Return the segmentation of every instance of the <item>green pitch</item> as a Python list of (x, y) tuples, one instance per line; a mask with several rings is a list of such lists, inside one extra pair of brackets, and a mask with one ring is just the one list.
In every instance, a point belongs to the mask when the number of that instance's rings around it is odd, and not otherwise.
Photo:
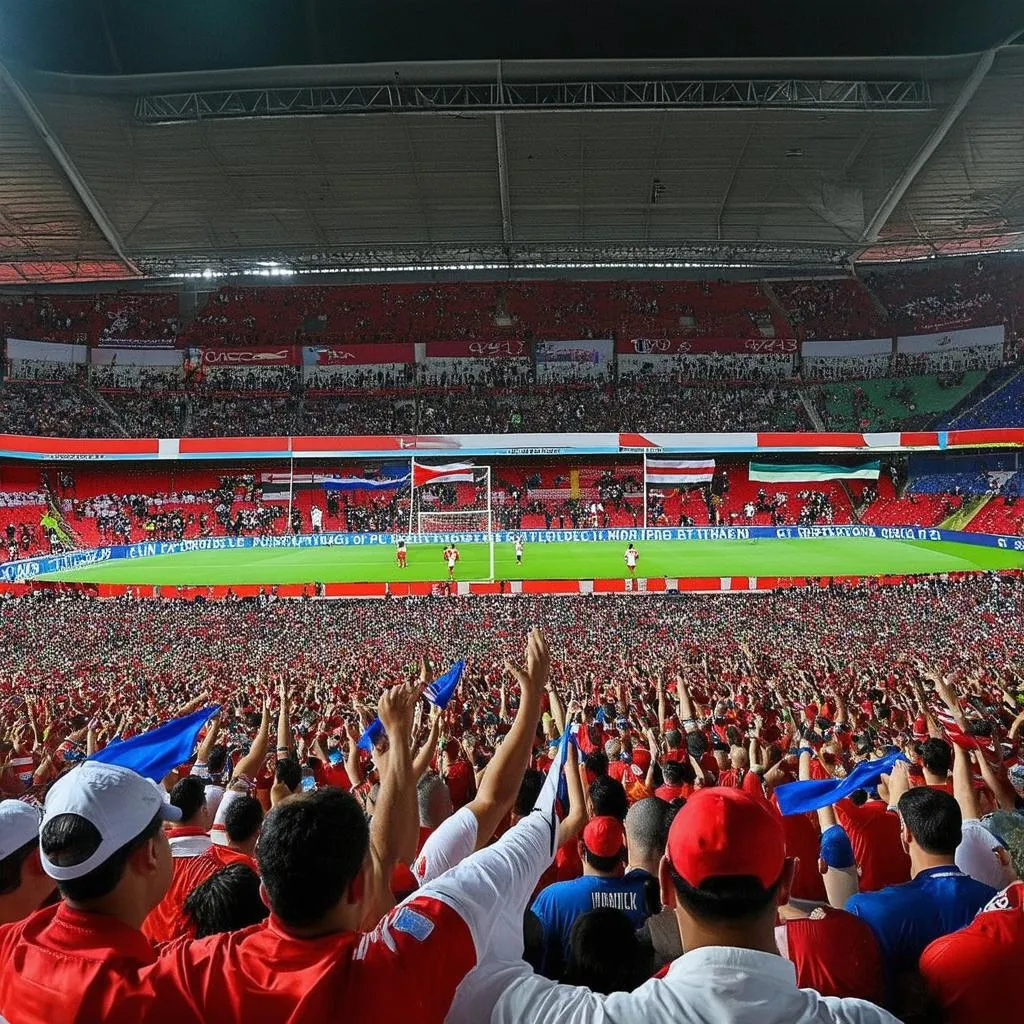
[[(797, 540), (650, 541), (636, 543), (640, 556), (638, 577), (787, 576), (831, 576), (934, 573), (1023, 567), (1024, 553), (952, 542), (886, 540), (870, 538), (820, 538)], [(448, 577), (440, 545), (414, 545), (409, 547), (408, 568), (399, 570), (393, 547), (359, 546), (289, 549), (247, 549), (194, 552), (109, 562), (41, 578), (84, 582), (186, 586), (443, 580)], [(512, 544), (501, 544), (495, 549), (495, 577), (499, 579), (569, 579), (620, 578), (627, 575), (623, 558), (624, 542), (561, 542), (526, 544), (523, 564), (517, 567)], [(483, 580), (489, 577), (488, 548), (482, 544), (462, 544), (455, 579), (466, 581)]]

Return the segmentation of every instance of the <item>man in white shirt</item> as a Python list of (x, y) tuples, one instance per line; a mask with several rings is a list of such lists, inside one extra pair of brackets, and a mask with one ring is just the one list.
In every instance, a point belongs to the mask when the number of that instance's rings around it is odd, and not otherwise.
[(776, 909), (788, 899), (796, 863), (786, 856), (782, 819), (768, 804), (733, 788), (700, 789), (675, 817), (659, 872), (663, 902), (675, 908), (685, 952), (663, 974), (632, 992), (600, 996), (582, 988), (560, 985), (533, 974), (525, 963), (481, 964), (464, 980), (450, 1020), (472, 1003), (485, 1008), (496, 995), (492, 1024), (592, 1024), (596, 1022), (640, 1021), (662, 1024), (690, 1021), (728, 1021), (734, 1024), (897, 1024), (896, 1017), (866, 1001), (825, 997), (797, 987), (794, 964), (780, 955), (775, 942)]
[(322, 526), (323, 512), (315, 503), (311, 508), (310, 513), (312, 531), (315, 535), (321, 532)]

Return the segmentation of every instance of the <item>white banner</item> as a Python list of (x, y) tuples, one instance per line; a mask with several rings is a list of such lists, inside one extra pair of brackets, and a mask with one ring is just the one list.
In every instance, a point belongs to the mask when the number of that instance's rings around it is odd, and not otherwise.
[(831, 359), (845, 357), (889, 355), (892, 350), (892, 338), (865, 339), (838, 341), (823, 340), (817, 341), (804, 341), (801, 346), (801, 355), (805, 358)]
[(959, 349), (1002, 347), (1005, 339), (1005, 327), (1000, 325), (986, 327), (958, 330), (911, 336), (902, 336), (897, 339), (897, 352), (901, 354), (943, 352)]
[(14, 360), (28, 360), (55, 363), (75, 363), (84, 364), (88, 357), (88, 347), (79, 345), (8, 338), (6, 344), (6, 358)]
[(181, 350), (152, 348), (148, 349), (133, 349), (99, 348), (91, 350), (90, 361), (93, 365), (100, 366), (118, 365), (176, 367), (183, 366), (185, 353)]
[(712, 481), (715, 469), (715, 460), (680, 460), (646, 459), (646, 483), (651, 484), (689, 484)]

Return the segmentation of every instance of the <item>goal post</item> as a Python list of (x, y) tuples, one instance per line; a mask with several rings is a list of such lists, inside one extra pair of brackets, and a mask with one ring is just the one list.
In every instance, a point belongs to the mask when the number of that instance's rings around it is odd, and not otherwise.
[(491, 466), (473, 466), (472, 471), (474, 484), (483, 483), (485, 498), (476, 508), (430, 508), (430, 502), (423, 500), (422, 491), (431, 485), (412, 486), (410, 494), (409, 533), (415, 535), (421, 540), (428, 540), (433, 535), (465, 533), (481, 533), (485, 535), (488, 551), (488, 582), (495, 579), (495, 542)]

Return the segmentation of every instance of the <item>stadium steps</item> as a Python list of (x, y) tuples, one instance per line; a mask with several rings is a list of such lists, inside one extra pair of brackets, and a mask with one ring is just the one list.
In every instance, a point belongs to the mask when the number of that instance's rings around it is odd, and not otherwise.
[(782, 321), (795, 336), (796, 328), (786, 308), (775, 292), (768, 281), (761, 281), (761, 288), (771, 307), (781, 319)]
[(87, 395), (96, 402), (97, 405), (104, 410), (111, 425), (125, 437), (131, 437), (130, 433), (117, 415), (112, 407), (103, 395), (89, 384), (80, 384), (80, 389)]
[(963, 506), (939, 524), (941, 529), (956, 530), (965, 530), (970, 522), (978, 515), (991, 499), (991, 495), (979, 495), (968, 499)]
[(805, 410), (813, 426), (816, 431), (823, 432), (827, 429), (823, 420), (817, 411), (811, 398), (803, 389), (798, 389), (798, 395), (799, 399)]
[(890, 313), (885, 305), (863, 278), (857, 277), (858, 281), (861, 285), (871, 301), (874, 307), (884, 322), (888, 323), (890, 320)]

